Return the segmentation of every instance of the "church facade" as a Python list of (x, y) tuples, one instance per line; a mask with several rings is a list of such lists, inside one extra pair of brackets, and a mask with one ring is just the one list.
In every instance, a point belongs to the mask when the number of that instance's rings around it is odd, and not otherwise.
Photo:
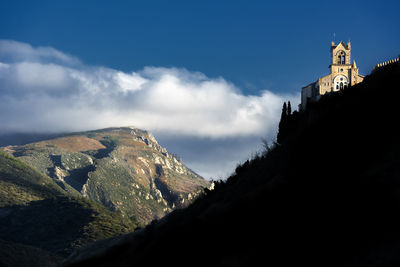
[(302, 88), (301, 95), (301, 102), (299, 110), (305, 110), (307, 103), (311, 101), (317, 101), (321, 95), (328, 93), (339, 91), (344, 88), (362, 82), (364, 76), (360, 75), (355, 61), (351, 62), (351, 45), (349, 41), (347, 45), (342, 42), (336, 45), (333, 41), (331, 44), (331, 63), (329, 67), (330, 71), (328, 75), (318, 79), (318, 80)]

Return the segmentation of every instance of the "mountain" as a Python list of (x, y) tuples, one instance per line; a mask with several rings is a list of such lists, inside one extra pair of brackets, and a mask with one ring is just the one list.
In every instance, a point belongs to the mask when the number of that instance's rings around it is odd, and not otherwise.
[(22, 145), (30, 143), (37, 142), (44, 140), (56, 138), (62, 135), (62, 134), (39, 133), (24, 133), (18, 132), (6, 133), (0, 132), (0, 147), (6, 146), (9, 145)]
[(159, 219), (176, 208), (184, 207), (198, 196), (204, 188), (210, 186), (210, 182), (205, 180), (185, 166), (178, 157), (167, 152), (165, 148), (161, 147), (151, 133), (138, 129), (137, 128), (111, 128), (93, 131), (67, 134), (53, 139), (22, 145), (3, 147), (4, 151), (34, 167), (42, 173), (50, 177), (66, 192), (72, 196), (83, 196), (100, 203), (111, 210), (120, 212), (124, 216), (129, 217), (139, 225), (145, 225), (155, 219)]
[(367, 76), (363, 82), (340, 92), (323, 96), (318, 102), (310, 104), (305, 112), (290, 114), (284, 128), (290, 129), (281, 142), (267, 147), (265, 153), (237, 167), (236, 173), (225, 182), (217, 182), (213, 191), (208, 191), (186, 209), (174, 211), (163, 219), (150, 225), (143, 229), (110, 242), (107, 249), (98, 250), (90, 246), (75, 254), (65, 262), (65, 266), (258, 266), (394, 266), (400, 265), (400, 222), (398, 214), (400, 207), (400, 143), (398, 126), (400, 90), (400, 64), (391, 64)]
[(115, 212), (110, 211), (101, 205), (81, 196), (71, 196), (63, 190), (50, 178), (42, 174), (22, 161), (0, 151), (0, 266), (56, 266), (59, 260), (69, 255), (73, 250), (96, 240), (108, 238), (132, 231), (137, 227), (132, 221)]

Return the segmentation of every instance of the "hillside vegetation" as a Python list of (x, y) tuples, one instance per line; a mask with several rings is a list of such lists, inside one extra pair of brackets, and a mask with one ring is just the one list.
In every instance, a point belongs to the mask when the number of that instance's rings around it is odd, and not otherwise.
[(305, 112), (291, 114), (283, 127), (289, 130), (279, 142), (267, 148), (265, 153), (237, 167), (236, 173), (225, 182), (218, 182), (213, 191), (206, 190), (206, 194), (186, 209), (174, 212), (162, 220), (112, 243), (107, 251), (103, 252), (90, 247), (71, 257), (64, 265), (71, 266), (260, 266), (396, 266), (400, 264), (400, 232), (398, 214), (400, 207), (400, 145), (398, 125), (400, 114), (398, 103), (400, 92), (400, 64), (392, 64), (376, 71), (365, 78), (364, 82), (338, 93), (324, 96), (319, 102), (310, 104)]
[(73, 250), (96, 240), (112, 237), (133, 231), (136, 227), (133, 222), (117, 213), (112, 212), (99, 204), (82, 197), (76, 197), (69, 195), (56, 184), (51, 178), (47, 177), (20, 160), (0, 151), (0, 265), (11, 266), (55, 266), (58, 260), (69, 255)]
[(151, 133), (139, 129), (125, 127), (127, 128), (111, 128), (93, 131), (68, 134), (52, 139), (18, 146), (6, 146), (3, 150), (32, 166), (44, 174), (50, 177), (57, 183), (59, 187), (72, 196), (84, 196), (101, 204), (112, 211), (117, 211), (133, 220), (140, 225), (145, 225), (155, 219), (159, 219), (174, 209), (187, 206), (206, 187), (210, 187), (210, 182), (205, 180), (189, 169), (179, 160), (159, 145)]

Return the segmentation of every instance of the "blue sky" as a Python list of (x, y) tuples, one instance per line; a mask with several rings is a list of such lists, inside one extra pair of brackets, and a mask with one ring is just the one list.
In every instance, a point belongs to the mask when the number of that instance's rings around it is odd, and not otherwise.
[(221, 178), (232, 172), (235, 165), (262, 147), (261, 137), (272, 141), (275, 135), (282, 101), (290, 100), (297, 104), (301, 87), (328, 73), (330, 41), (352, 41), (352, 59), (356, 60), (361, 74), (368, 74), (375, 64), (400, 55), (399, 1), (176, 1), (14, 1), (0, 1), (0, 123), (7, 131), (72, 131), (114, 126), (135, 125), (152, 131), (160, 142), (171, 152), (180, 154), (188, 166), (206, 177)]
[(183, 67), (193, 71), (199, 71), (210, 77), (221, 76), (237, 85), (247, 93), (255, 94), (262, 89), (291, 92), (300, 86), (328, 72), (330, 42), (336, 32), (336, 40), (353, 41), (353, 58), (356, 59), (362, 73), (366, 74), (375, 63), (399, 55), (400, 40), (398, 11), (400, 7), (400, 1), (206, 1), (63, 1), (13, 1), (1, 1), (0, 8), (0, 37), (29, 43), (35, 46), (50, 46), (78, 57), (88, 64), (106, 66), (126, 71), (136, 71), (144, 66)]

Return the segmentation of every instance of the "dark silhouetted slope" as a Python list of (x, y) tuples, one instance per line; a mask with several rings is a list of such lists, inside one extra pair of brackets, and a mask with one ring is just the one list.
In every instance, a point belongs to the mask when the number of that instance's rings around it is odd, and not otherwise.
[(306, 112), (291, 114), (289, 130), (280, 144), (272, 147), (263, 155), (243, 164), (237, 168), (236, 173), (225, 182), (217, 183), (213, 191), (206, 190), (206, 194), (185, 210), (176, 211), (162, 220), (112, 243), (107, 251), (98, 251), (89, 247), (69, 259), (65, 264), (71, 266), (271, 266), (394, 266), (400, 264), (400, 232), (398, 214), (400, 207), (400, 145), (398, 124), (400, 113), (398, 102), (400, 94), (400, 66), (396, 64), (378, 70), (365, 78), (364, 82), (339, 93), (325, 96), (318, 102), (309, 105)]
[(35, 247), (18, 244), (4, 241), (5, 240), (0, 240), (0, 266), (9, 267), (23, 266), (24, 267), (38, 266), (45, 267), (54, 267), (59, 266), (59, 262), (63, 259), (61, 257), (47, 251)]

